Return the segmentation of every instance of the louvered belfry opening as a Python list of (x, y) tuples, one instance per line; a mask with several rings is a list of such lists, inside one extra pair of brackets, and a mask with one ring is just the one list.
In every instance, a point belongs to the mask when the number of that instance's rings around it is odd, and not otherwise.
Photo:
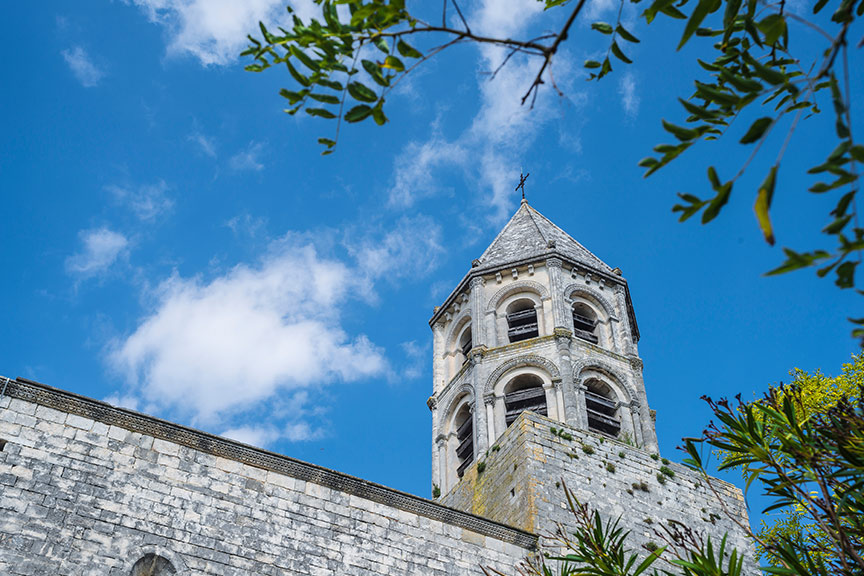
[(572, 310), (575, 337), (597, 344), (599, 341), (597, 334), (597, 320), (596, 315), (590, 307), (583, 303), (575, 303)]
[(509, 342), (513, 343), (539, 336), (537, 314), (533, 301), (525, 299), (515, 302), (509, 306), (507, 312), (508, 334)]
[(470, 409), (466, 403), (458, 412), (455, 418), (457, 442), (456, 455), (459, 463), (457, 469), (457, 474), (460, 479), (464, 473), (473, 461), (473, 418)]
[(467, 361), (470, 352), (472, 348), (472, 332), (470, 326), (464, 330), (460, 338), (460, 344), (459, 342), (460, 349), (464, 357), (462, 362)]
[(544, 416), (547, 416), (546, 396), (542, 381), (539, 377), (532, 375), (522, 375), (514, 379), (508, 386), (505, 399), (506, 416), (505, 414), (506, 427), (513, 423), (521, 412), (528, 410)]
[(587, 388), (585, 392), (586, 405), (589, 429), (598, 432), (617, 438), (621, 428), (620, 419), (618, 413), (618, 402), (614, 399), (615, 395), (607, 385), (599, 381), (594, 380), (587, 382)]

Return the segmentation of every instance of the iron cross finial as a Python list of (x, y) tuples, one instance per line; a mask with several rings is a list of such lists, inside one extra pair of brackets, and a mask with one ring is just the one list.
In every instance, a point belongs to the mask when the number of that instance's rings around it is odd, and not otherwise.
[(522, 175), (521, 170), (520, 173), (520, 182), (515, 189), (516, 190), (520, 190), (521, 188), (522, 197), (523, 202), (525, 199), (525, 193), (524, 186), (525, 182), (530, 174), (530, 173)]

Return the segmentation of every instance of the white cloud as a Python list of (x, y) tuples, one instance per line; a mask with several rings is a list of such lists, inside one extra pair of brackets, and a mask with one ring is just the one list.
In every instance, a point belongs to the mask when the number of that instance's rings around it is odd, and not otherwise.
[[(523, 105), (522, 98), (529, 89), (541, 64), (540, 58), (517, 55), (509, 59), (504, 67), (499, 67), (509, 54), (506, 48), (484, 44), (479, 46), (478, 81), (481, 97), (480, 106), (469, 128), (452, 140), (443, 139), (436, 129), (425, 142), (412, 142), (394, 164), (394, 183), (390, 191), (390, 204), (409, 206), (420, 198), (440, 192), (435, 180), (435, 171), (462, 167), (476, 180), (486, 206), (491, 208), (490, 219), (496, 223), (507, 216), (516, 202), (515, 184), (518, 180), (521, 158), (531, 147), (540, 131), (554, 116), (554, 104), (557, 98), (550, 76), (546, 75), (534, 109), (530, 109), (530, 100)], [(529, 30), (543, 13), (543, 4), (534, 0), (484, 0), (469, 17), (472, 28), (482, 34), (510, 37), (517, 37)], [(561, 78), (566, 77), (570, 64), (565, 53), (559, 51), (553, 63)], [(559, 87), (566, 93), (571, 92), (570, 84), (559, 81)], [(489, 72), (497, 71), (495, 77), (490, 79)]]
[(263, 148), (263, 143), (252, 141), (245, 149), (238, 152), (229, 159), (229, 165), (232, 170), (237, 171), (261, 171), (264, 167), (259, 158)]
[(82, 279), (98, 276), (104, 273), (127, 251), (128, 239), (123, 235), (105, 228), (80, 231), (79, 236), (83, 245), (82, 250), (66, 259), (65, 265), (68, 273)]
[[(202, 65), (225, 65), (236, 61), (248, 44), (247, 35), (258, 33), (260, 20), (270, 27), (280, 24), (286, 25), (291, 22), (283, 0), (130, 0), (144, 11), (152, 22), (162, 25), (166, 31), (169, 55), (190, 55), (198, 59)], [(296, 0), (291, 3), (298, 14), (304, 19), (321, 12), (311, 0)]]
[(260, 235), (265, 229), (267, 225), (267, 219), (263, 217), (254, 217), (247, 213), (243, 213), (228, 220), (225, 224), (235, 235), (242, 235), (250, 238), (254, 238)]
[(387, 277), (389, 279), (424, 276), (433, 270), (438, 264), (438, 259), (443, 252), (441, 228), (432, 218), (421, 216), (401, 218), (392, 229), (383, 234), (367, 234), (359, 239), (346, 239), (346, 246), (357, 262), (359, 272), (373, 278)]
[(217, 157), (214, 139), (208, 137), (200, 132), (196, 131), (187, 138), (192, 142), (196, 144), (205, 155), (211, 158), (215, 158)]
[(135, 187), (108, 186), (107, 190), (121, 203), (125, 205), (142, 221), (149, 222), (163, 216), (173, 208), (174, 201), (166, 196), (167, 185), (164, 181), (160, 181), (152, 185), (143, 185)]
[(428, 341), (423, 344), (419, 344), (414, 340), (403, 342), (401, 346), (407, 361), (402, 373), (404, 378), (408, 380), (412, 380), (420, 378), (423, 374), (426, 367), (431, 347)]
[(93, 61), (84, 48), (80, 46), (76, 46), (71, 49), (63, 50), (61, 54), (78, 81), (85, 87), (96, 87), (104, 76), (104, 71), (99, 68)]
[(622, 106), (626, 114), (631, 118), (637, 116), (641, 99), (636, 90), (636, 83), (633, 74), (628, 71), (621, 75), (619, 82), (619, 94), (621, 97)]
[(385, 374), (388, 366), (382, 351), (362, 335), (349, 336), (339, 323), (342, 309), (370, 290), (358, 273), (339, 261), (320, 256), (314, 247), (290, 235), (273, 244), (267, 256), (255, 266), (241, 264), (212, 281), (174, 276), (164, 281), (155, 292), (155, 305), (129, 336), (115, 343), (109, 354), (109, 364), (125, 376), (132, 394), (141, 398), (148, 410), (167, 410), (175, 416), (192, 418), (193, 423), (221, 427), (242, 437), (266, 443), (270, 437), (260, 430), (253, 435), (249, 423), (237, 419), (266, 404), (287, 402), (279, 423), (273, 422), (280, 437), (299, 439), (317, 434), (304, 418), (303, 397), (296, 392), (318, 391), (334, 381), (352, 381)]

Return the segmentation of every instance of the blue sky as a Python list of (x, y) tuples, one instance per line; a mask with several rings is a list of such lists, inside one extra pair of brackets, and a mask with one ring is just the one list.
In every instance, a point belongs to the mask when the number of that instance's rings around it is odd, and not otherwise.
[[(807, 272), (775, 278), (761, 278), (783, 255), (763, 242), (751, 210), (755, 187), (774, 158), (780, 135), (741, 181), (726, 211), (712, 225), (679, 224), (670, 210), (678, 191), (705, 193), (705, 167), (715, 161), (722, 176), (734, 174), (750, 152), (731, 142), (702, 145), (646, 181), (636, 163), (666, 138), (659, 119), (683, 120), (675, 96), (688, 96), (702, 47), (696, 41), (678, 56), (673, 52), (680, 30), (663, 22), (647, 30), (628, 5), (625, 17), (644, 42), (630, 49), (638, 65), (588, 84), (578, 64), (604, 47), (581, 21), (554, 66), (556, 77), (567, 96), (561, 100), (546, 89), (532, 112), (518, 105), (538, 62), (515, 60), (491, 83), (486, 75), (501, 53), (460, 46), (418, 70), (388, 101), (390, 124), (345, 128), (336, 154), (322, 158), (316, 138), (330, 135), (330, 123), (283, 114), (278, 89), (291, 84), (285, 73), (246, 73), (237, 56), (259, 19), (277, 23), (284, 16), (279, 1), (138, 0), (127, 2), (9, 3), (0, 22), (5, 77), (0, 96), (0, 256), (4, 271), (0, 294), (0, 374), (33, 379), (239, 439), (417, 494), (429, 495), (431, 359), (430, 316), (519, 205), (515, 187), (521, 166), (531, 174), (526, 189), (531, 204), (628, 278), (642, 336), (640, 344), (650, 405), (656, 410), (662, 453), (675, 460), (679, 438), (698, 434), (710, 416), (699, 395), (753, 395), (797, 367), (836, 373), (857, 347), (845, 318), (859, 311), (860, 299)], [(819, 234), (832, 200), (808, 194), (805, 170), (833, 149), (832, 125), (803, 122), (786, 155), (775, 198), (774, 216), (779, 244), (801, 249), (825, 244)], [(531, 1), (489, 1), (466, 6), (475, 28), (521, 35), (558, 26)], [(588, 17), (614, 19), (610, 0), (596, 0), (588, 6)], [(794, 28), (806, 46), (818, 49), (818, 38)]]

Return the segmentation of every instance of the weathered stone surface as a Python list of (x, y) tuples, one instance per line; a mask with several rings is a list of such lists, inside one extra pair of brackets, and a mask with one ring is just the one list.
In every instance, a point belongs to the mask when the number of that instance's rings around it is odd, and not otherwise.
[[(0, 574), (14, 576), (58, 574), (128, 576), (135, 562), (150, 552), (168, 559), (180, 576), (222, 576), (296, 574), (458, 575), (478, 572), (481, 564), (507, 569), (533, 550), (534, 536), (412, 496), (263, 451), (275, 463), (282, 457), (307, 476), (302, 479), (207, 452), (119, 426), (119, 419), (151, 425), (154, 431), (171, 432), (189, 444), (255, 449), (136, 414), (72, 395), (66, 405), (75, 411), (60, 416), (64, 393), (31, 383), (14, 382), (8, 393), (55, 401), (50, 409), (33, 401), (6, 397), (0, 408), (0, 439), (8, 440), (0, 456)], [(100, 420), (81, 415), (81, 411), (99, 415)], [(31, 415), (44, 414), (45, 422)]]

